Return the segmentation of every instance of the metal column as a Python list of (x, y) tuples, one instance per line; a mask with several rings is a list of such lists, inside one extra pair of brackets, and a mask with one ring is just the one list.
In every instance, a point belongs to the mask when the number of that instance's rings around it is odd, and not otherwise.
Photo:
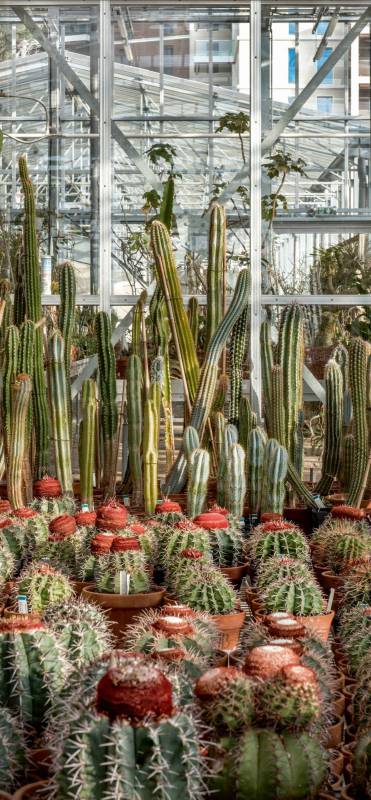
[(251, 306), (251, 334), (250, 339), (251, 383), (251, 400), (253, 409), (257, 414), (258, 420), (261, 420), (261, 407), (262, 393), (260, 347), (261, 305), (261, 198), (262, 191), (261, 186), (261, 4), (255, 0), (251, 1), (250, 29), (250, 111), (251, 117), (250, 126), (251, 130), (250, 137), (251, 194), (250, 229), (251, 294), (250, 300)]
[[(59, 159), (59, 139), (56, 134), (59, 134), (59, 70), (57, 64), (49, 57), (49, 114), (50, 130), (53, 135), (48, 141), (48, 159), (49, 163), (48, 178), (48, 194), (49, 198), (48, 217), (48, 254), (54, 255), (55, 244), (57, 240), (58, 228), (59, 192), (58, 181)], [(49, 9), (48, 14), (49, 38), (56, 48), (58, 46), (59, 28), (59, 9)]]
[(101, 0), (100, 9), (100, 24), (99, 33), (100, 53), (99, 86), (99, 103), (100, 111), (99, 124), (100, 146), (99, 181), (99, 227), (100, 305), (101, 310), (110, 312), (111, 278), (111, 255), (112, 245), (111, 220), (112, 168), (111, 145), (112, 86), (112, 46), (111, 7), (110, 0)]
[[(99, 290), (99, 177), (99, 154), (100, 148), (99, 137), (90, 139), (90, 193), (91, 215), (90, 242), (90, 290), (92, 294), (98, 294)], [(99, 100), (99, 52), (97, 8), (93, 7), (91, 11), (90, 40), (90, 90), (91, 94), (95, 99)], [(90, 118), (90, 132), (93, 134), (99, 134), (99, 120), (93, 109), (91, 109)]]

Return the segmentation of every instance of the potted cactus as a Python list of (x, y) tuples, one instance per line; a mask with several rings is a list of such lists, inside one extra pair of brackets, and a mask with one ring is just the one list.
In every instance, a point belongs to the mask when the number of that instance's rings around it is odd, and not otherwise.
[(247, 566), (243, 551), (243, 545), (244, 541), (239, 522), (240, 521), (236, 519), (213, 509), (196, 517), (194, 521), (196, 525), (208, 531), (211, 544), (214, 563), (219, 566), (223, 574), (235, 585), (239, 585), (247, 570)]
[(206, 662), (212, 658), (218, 639), (218, 631), (210, 616), (201, 612), (197, 612), (184, 605), (165, 605), (159, 609), (155, 609), (142, 614), (138, 621), (127, 630), (125, 641), (125, 647), (134, 652), (153, 653), (165, 651), (169, 649), (180, 647), (195, 654), (201, 663)]
[(222, 667), (209, 668), (198, 680), (195, 686), (195, 694), (203, 717), (206, 723), (219, 735), (233, 735), (250, 726), (255, 714), (255, 685), (244, 673), (234, 667)]
[(287, 612), (294, 615), (296, 619), (318, 635), (327, 640), (335, 612), (325, 612), (325, 601), (320, 588), (314, 578), (310, 575), (302, 577), (284, 577), (280, 580), (276, 580), (264, 589), (260, 595), (263, 606), (266, 612)]
[(273, 556), (286, 556), (305, 561), (309, 561), (309, 548), (304, 536), (300, 529), (292, 523), (282, 520), (275, 520), (260, 524), (255, 528), (248, 541), (248, 551), (253, 562), (256, 564)]
[(68, 578), (45, 563), (39, 563), (35, 562), (25, 569), (16, 583), (14, 594), (14, 606), (15, 604), (17, 595), (22, 594), (26, 596), (31, 611), (42, 614), (47, 609), (52, 606), (58, 606), (63, 602), (69, 600), (73, 595), (73, 588)]
[(104, 613), (95, 605), (85, 602), (81, 598), (73, 601), (69, 600), (57, 606), (49, 606), (46, 611), (44, 617), (47, 626), (56, 636), (68, 655), (69, 660), (78, 670), (87, 664), (96, 660), (111, 648), (112, 642), (109, 623)]

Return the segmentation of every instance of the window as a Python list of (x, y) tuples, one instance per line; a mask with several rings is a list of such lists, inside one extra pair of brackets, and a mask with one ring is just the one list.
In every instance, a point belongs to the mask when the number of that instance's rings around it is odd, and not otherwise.
[(318, 96), (317, 99), (317, 110), (321, 113), (327, 114), (331, 114), (332, 113), (333, 103), (333, 97), (331, 96)]
[(291, 83), (295, 83), (295, 79), (296, 57), (296, 53), (295, 48), (289, 48), (288, 51), (288, 82)]
[(320, 34), (323, 35), (326, 31), (328, 26), (328, 22), (327, 21), (323, 21), (319, 23), (316, 29), (316, 34)]
[(295, 35), (296, 31), (296, 24), (295, 22), (291, 22), (290, 24), (289, 22), (289, 34), (291, 35)]
[[(318, 71), (327, 60), (333, 51), (332, 47), (326, 47), (321, 57), (317, 61), (317, 69)], [(333, 70), (331, 70), (326, 76), (322, 82), (322, 84), (333, 84)]]

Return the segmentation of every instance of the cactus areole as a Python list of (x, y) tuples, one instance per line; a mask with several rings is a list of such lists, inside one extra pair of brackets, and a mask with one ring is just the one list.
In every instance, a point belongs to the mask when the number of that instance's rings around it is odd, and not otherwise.
[(155, 721), (172, 716), (174, 712), (171, 681), (154, 666), (141, 663), (139, 670), (136, 661), (128, 659), (127, 663), (111, 669), (102, 677), (97, 687), (97, 710), (108, 717), (112, 723), (117, 719), (124, 719), (129, 721), (133, 724), (138, 724), (149, 718)]

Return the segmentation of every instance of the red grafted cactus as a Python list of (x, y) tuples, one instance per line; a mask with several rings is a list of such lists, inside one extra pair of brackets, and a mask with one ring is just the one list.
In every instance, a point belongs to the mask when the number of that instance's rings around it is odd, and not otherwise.
[(285, 666), (291, 664), (300, 665), (300, 658), (292, 649), (269, 644), (267, 645), (259, 646), (251, 649), (246, 656), (244, 666), (244, 671), (246, 674), (266, 680), (275, 676)]
[(108, 553), (110, 551), (112, 543), (115, 537), (113, 533), (107, 532), (103, 532), (95, 535), (95, 537), (91, 540), (90, 545), (91, 553), (94, 555), (99, 555)]
[(140, 544), (136, 538), (132, 538), (120, 536), (116, 536), (113, 540), (111, 546), (111, 552), (139, 551), (141, 550)]
[(226, 518), (223, 514), (212, 511), (208, 511), (201, 514), (196, 517), (194, 521), (197, 526), (202, 528), (206, 530), (210, 530), (227, 529), (229, 526), (228, 520)]
[(44, 476), (43, 478), (38, 480), (34, 483), (33, 490), (34, 496), (38, 498), (54, 498), (61, 497), (62, 493), (61, 483), (56, 479), (49, 476)]
[(126, 526), (128, 515), (127, 509), (121, 504), (116, 501), (110, 501), (110, 502), (100, 505), (97, 511), (96, 527), (101, 530), (116, 531), (122, 529)]
[(55, 518), (50, 522), (49, 526), (49, 530), (51, 535), (49, 538), (54, 541), (62, 540), (76, 532), (77, 528), (77, 524), (74, 516), (64, 514)]
[(165, 717), (171, 717), (174, 712), (171, 681), (155, 667), (135, 658), (129, 659), (118, 667), (110, 668), (99, 682), (97, 689), (97, 708), (99, 712), (108, 716), (112, 722), (118, 719), (124, 719), (134, 723), (139, 723), (147, 719), (157, 721)]
[(78, 526), (85, 526), (87, 527), (95, 525), (97, 517), (97, 513), (94, 511), (80, 511), (75, 514), (75, 520)]

